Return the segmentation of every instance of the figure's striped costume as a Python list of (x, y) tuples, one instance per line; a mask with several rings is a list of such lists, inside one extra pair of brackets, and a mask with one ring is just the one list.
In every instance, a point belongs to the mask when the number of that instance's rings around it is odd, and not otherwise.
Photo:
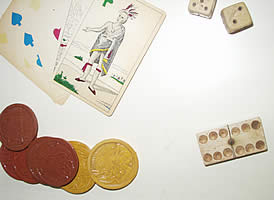
[[(106, 31), (103, 32), (98, 36), (96, 41), (90, 51), (90, 57), (93, 53), (94, 52), (101, 52), (104, 54), (104, 58), (101, 66), (97, 66), (100, 67), (102, 69), (102, 73), (101, 75), (103, 76), (107, 74), (110, 68), (116, 54), (123, 40), (125, 33), (125, 29), (123, 25), (121, 29), (119, 31), (115, 32), (112, 33), (115, 39), (113, 40), (111, 40), (107, 39), (106, 35), (111, 35), (111, 33), (106, 33)], [(99, 59), (98, 57), (95, 61), (95, 63), (99, 64)]]

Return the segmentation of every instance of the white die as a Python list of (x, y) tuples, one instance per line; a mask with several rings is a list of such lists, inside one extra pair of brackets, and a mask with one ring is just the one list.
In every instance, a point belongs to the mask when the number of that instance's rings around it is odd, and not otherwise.
[(188, 9), (191, 14), (200, 16), (208, 18), (211, 18), (213, 14), (216, 4), (217, 0), (190, 0)]
[(241, 2), (225, 8), (221, 11), (221, 16), (224, 24), (227, 30), (227, 32), (231, 34), (239, 32), (252, 26), (253, 26), (252, 18), (251, 17), (247, 7), (244, 2)]

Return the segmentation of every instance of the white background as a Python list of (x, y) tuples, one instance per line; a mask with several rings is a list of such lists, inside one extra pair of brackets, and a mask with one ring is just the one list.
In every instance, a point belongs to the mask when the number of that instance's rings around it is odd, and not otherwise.
[[(257, 199), (269, 200), (274, 198), (274, 155), (273, 151), (274, 131), (273, 115), (274, 111), (274, 62), (273, 58), (274, 48), (273, 38), (274, 34), (274, 2), (270, 0), (259, 1), (251, 0), (245, 0), (254, 22), (254, 27), (233, 35), (227, 33), (221, 19), (220, 14), (221, 9), (239, 1), (233, 0), (219, 0), (212, 19), (210, 20), (188, 14), (188, 0), (148, 0), (153, 4), (167, 12), (167, 18), (137, 72), (113, 116), (110, 119), (73, 96), (72, 95), (64, 106), (55, 105), (48, 97), (4, 59), (0, 57), (1, 71), (0, 75), (1, 85), (0, 110), (4, 109), (8, 105), (14, 103), (23, 103), (29, 105), (35, 112), (39, 121), (39, 136), (46, 135), (81, 141), (92, 147), (101, 140), (111, 138), (121, 139), (129, 143), (136, 151), (139, 157), (140, 165), (138, 176), (131, 185), (120, 191), (108, 191), (96, 186), (90, 191), (83, 195), (72, 195), (64, 191), (41, 185), (31, 185), (14, 180), (6, 175), (5, 171), (0, 168), (0, 189), (1, 199), (24, 199), (28, 200), (45, 199), (68, 200), (72, 199), (151, 200), (178, 200), (184, 199), (199, 200), (234, 200), (238, 199), (259, 200)], [(258, 116), (262, 118), (269, 149), (268, 152), (204, 168), (195, 135), (198, 132), (251, 118)], [(10, 0), (1, 0), (0, 9), (1, 15), (8, 6)]]

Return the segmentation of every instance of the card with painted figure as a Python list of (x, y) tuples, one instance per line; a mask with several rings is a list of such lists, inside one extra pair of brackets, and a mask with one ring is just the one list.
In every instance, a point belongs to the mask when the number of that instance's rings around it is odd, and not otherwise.
[(66, 20), (65, 26), (64, 28), (62, 37), (60, 37), (60, 43), (61, 43), (58, 50), (56, 61), (54, 71), (56, 70), (56, 67), (60, 61), (63, 55), (64, 54), (69, 42), (75, 33), (75, 32), (82, 21), (90, 6), (92, 2), (91, 0), (71, 0), (71, 3), (67, 19)]
[(166, 16), (165, 12), (141, 0), (128, 0), (112, 1), (94, 0), (91, 5), (82, 23), (78, 28), (65, 53), (55, 72), (54, 79), (55, 83), (103, 113), (108, 116), (112, 115), (126, 89), (136, 70), (153, 40), (160, 28)]
[(63, 105), (70, 95), (52, 83), (51, 79), (54, 66), (59, 45), (60, 45), (58, 40), (61, 34), (68, 12), (71, 1), (69, 0), (13, 0), (8, 8), (0, 20), (0, 54), (5, 58), (43, 91), (55, 102)]

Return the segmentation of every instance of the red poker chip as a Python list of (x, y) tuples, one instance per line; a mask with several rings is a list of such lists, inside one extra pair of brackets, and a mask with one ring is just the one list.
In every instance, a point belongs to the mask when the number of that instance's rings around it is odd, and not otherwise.
[(30, 164), (32, 162), (34, 162), (33, 159), (39, 160), (37, 159), (40, 159), (35, 156), (37, 155), (31, 152), (37, 152), (40, 144), (47, 140), (47, 139), (51, 137), (41, 137), (36, 139), (29, 145), (28, 150), (26, 156), (27, 166), (33, 177), (42, 184), (46, 185), (46, 183), (41, 180), (40, 172), (38, 168), (31, 167)]
[(3, 145), (0, 149), (0, 162), (5, 162), (10, 160), (11, 159), (11, 155), (9, 153), (8, 154), (4, 148), (4, 147)]
[(40, 182), (34, 178), (27, 165), (27, 154), (28, 148), (24, 150), (19, 152), (14, 152), (13, 157), (14, 164), (15, 166), (15, 170), (16, 174), (18, 174), (23, 181), (27, 183), (34, 184), (36, 184)]
[(79, 163), (78, 157), (75, 151), (71, 145), (66, 141), (62, 139), (57, 138), (45, 137), (41, 137), (34, 141), (29, 147), (27, 154), (27, 164), (29, 169), (34, 177), (42, 183), (49, 185), (53, 187), (59, 188), (71, 182), (75, 177), (78, 171)]
[(2, 145), (1, 150), (0, 148), (1, 159), (2, 157), (1, 163), (3, 168), (8, 175), (13, 178), (17, 180), (21, 180), (21, 177), (16, 173), (15, 166), (13, 158), (14, 154), (14, 152), (9, 150)]
[(21, 151), (25, 149), (37, 136), (38, 128), (38, 123), (36, 117), (34, 113), (30, 108), (25, 105), (21, 104), (13, 104), (4, 109), (0, 116), (0, 137), (3, 144), (7, 149), (14, 151)]

